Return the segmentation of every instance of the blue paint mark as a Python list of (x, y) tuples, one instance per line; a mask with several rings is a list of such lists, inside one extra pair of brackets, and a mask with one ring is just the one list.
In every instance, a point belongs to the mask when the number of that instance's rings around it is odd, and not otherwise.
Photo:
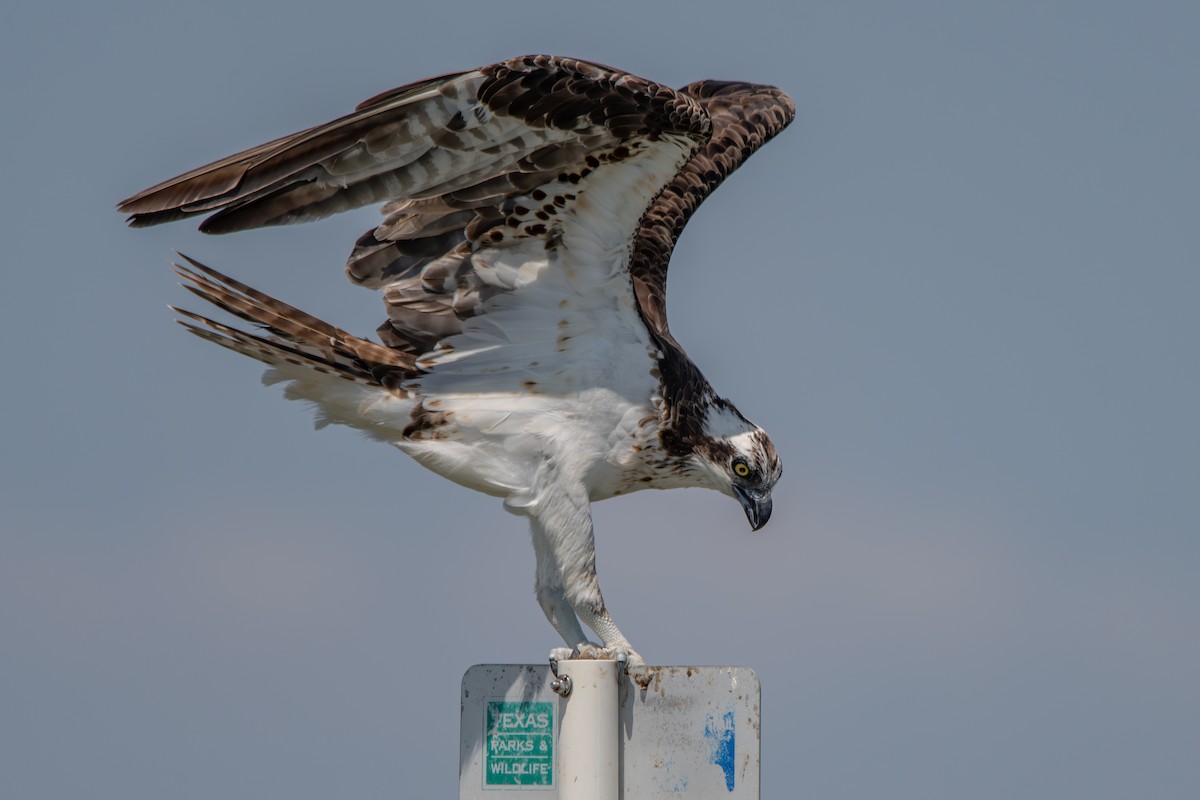
[(708, 761), (721, 767), (724, 772), (727, 790), (733, 792), (735, 780), (734, 772), (735, 763), (735, 724), (733, 711), (726, 711), (719, 724), (711, 713), (707, 716), (705, 735), (709, 742), (711, 750)]

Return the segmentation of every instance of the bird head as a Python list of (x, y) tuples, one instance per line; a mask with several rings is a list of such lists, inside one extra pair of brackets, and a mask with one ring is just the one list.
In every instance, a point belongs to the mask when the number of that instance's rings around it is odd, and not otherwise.
[(771, 493), (782, 472), (781, 462), (773, 444), (764, 430), (746, 419), (728, 402), (722, 401), (710, 406), (705, 418), (701, 440), (693, 453), (714, 488), (738, 500), (742, 506), (752, 529), (757, 531), (768, 522), (772, 509)]

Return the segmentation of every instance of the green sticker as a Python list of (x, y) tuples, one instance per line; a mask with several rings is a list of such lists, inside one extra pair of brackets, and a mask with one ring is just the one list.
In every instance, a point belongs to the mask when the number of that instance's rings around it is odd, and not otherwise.
[(484, 786), (553, 786), (554, 708), (552, 702), (522, 702), (488, 701), (486, 710), (485, 741)]

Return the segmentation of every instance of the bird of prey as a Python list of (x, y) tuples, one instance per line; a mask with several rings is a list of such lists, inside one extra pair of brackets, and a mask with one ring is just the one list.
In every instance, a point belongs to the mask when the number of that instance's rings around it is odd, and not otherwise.
[[(188, 258), (178, 269), (188, 290), (248, 324), (244, 329), (177, 308), (192, 333), (268, 364), (265, 382), (286, 384), (284, 395), (315, 405), (318, 424), (343, 423), (400, 449), (428, 469), (469, 488), (501, 498), (506, 509), (529, 519), (536, 558), (535, 598), (566, 645), (555, 653), (644, 663), (612, 620), (598, 586), (590, 503), (641, 489), (709, 487), (737, 499), (755, 531), (767, 523), (782, 465), (768, 435), (714, 390), (669, 331), (665, 302), (667, 267), (675, 242), (696, 208), (735, 168), (795, 118), (789, 96), (772, 86), (705, 80), (675, 90), (600, 64), (537, 54), (411, 84), (370, 98), (345, 117), (249, 149), (144, 190), (118, 204), (135, 228), (207, 214), (199, 229), (212, 234), (314, 220), (352, 208), (382, 203), (383, 222), (358, 239), (345, 268), (352, 282), (382, 292), (387, 314), (375, 341), (354, 335)], [(580, 622), (600, 638), (589, 642)]]

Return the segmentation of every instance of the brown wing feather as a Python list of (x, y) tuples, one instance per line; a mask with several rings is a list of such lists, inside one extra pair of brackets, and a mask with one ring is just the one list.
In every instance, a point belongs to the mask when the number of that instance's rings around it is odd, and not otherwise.
[(687, 86), (679, 91), (695, 98), (709, 113), (713, 127), (711, 139), (693, 155), (643, 216), (635, 241), (630, 263), (630, 271), (643, 317), (653, 332), (675, 344), (669, 333), (665, 302), (667, 269), (675, 243), (698, 206), (735, 170), (758, 149), (793, 121), (796, 107), (788, 95), (775, 87), (736, 82), (700, 81)]
[[(572, 164), (582, 165), (581, 152), (637, 136), (653, 140), (664, 134), (685, 134), (703, 141), (709, 130), (707, 115), (691, 98), (658, 84), (579, 60), (541, 55), (520, 57), (472, 71), (428, 79), (372, 97), (344, 117), (239, 153), (169, 180), (127, 198), (117, 205), (137, 227), (213, 212), (201, 229), (216, 233), (311, 220), (350, 208), (391, 199), (445, 196), (453, 208), (474, 207), (495, 199), (493, 194), (478, 198), (471, 189), (506, 176), (520, 184), (519, 176), (532, 172), (541, 180)], [(520, 125), (488, 124), (496, 118)]]
[(307, 207), (305, 202), (293, 202), (282, 208), (243, 214), (240, 220), (229, 221), (232, 209), (252, 207), (258, 199), (286, 194), (286, 189), (297, 184), (346, 189), (375, 176), (352, 176), (358, 180), (346, 181), (347, 159), (360, 150), (374, 151), (375, 158), (382, 163), (395, 156), (385, 147), (390, 137), (400, 134), (412, 111), (404, 101), (443, 82), (447, 86), (466, 72), (441, 78), (422, 81), (368, 101), (352, 114), (269, 142), (172, 178), (119, 202), (118, 210), (130, 214), (129, 223), (137, 228), (227, 208), (224, 224), (216, 214), (201, 227), (208, 232), (217, 233), (301, 220), (295, 213)]

